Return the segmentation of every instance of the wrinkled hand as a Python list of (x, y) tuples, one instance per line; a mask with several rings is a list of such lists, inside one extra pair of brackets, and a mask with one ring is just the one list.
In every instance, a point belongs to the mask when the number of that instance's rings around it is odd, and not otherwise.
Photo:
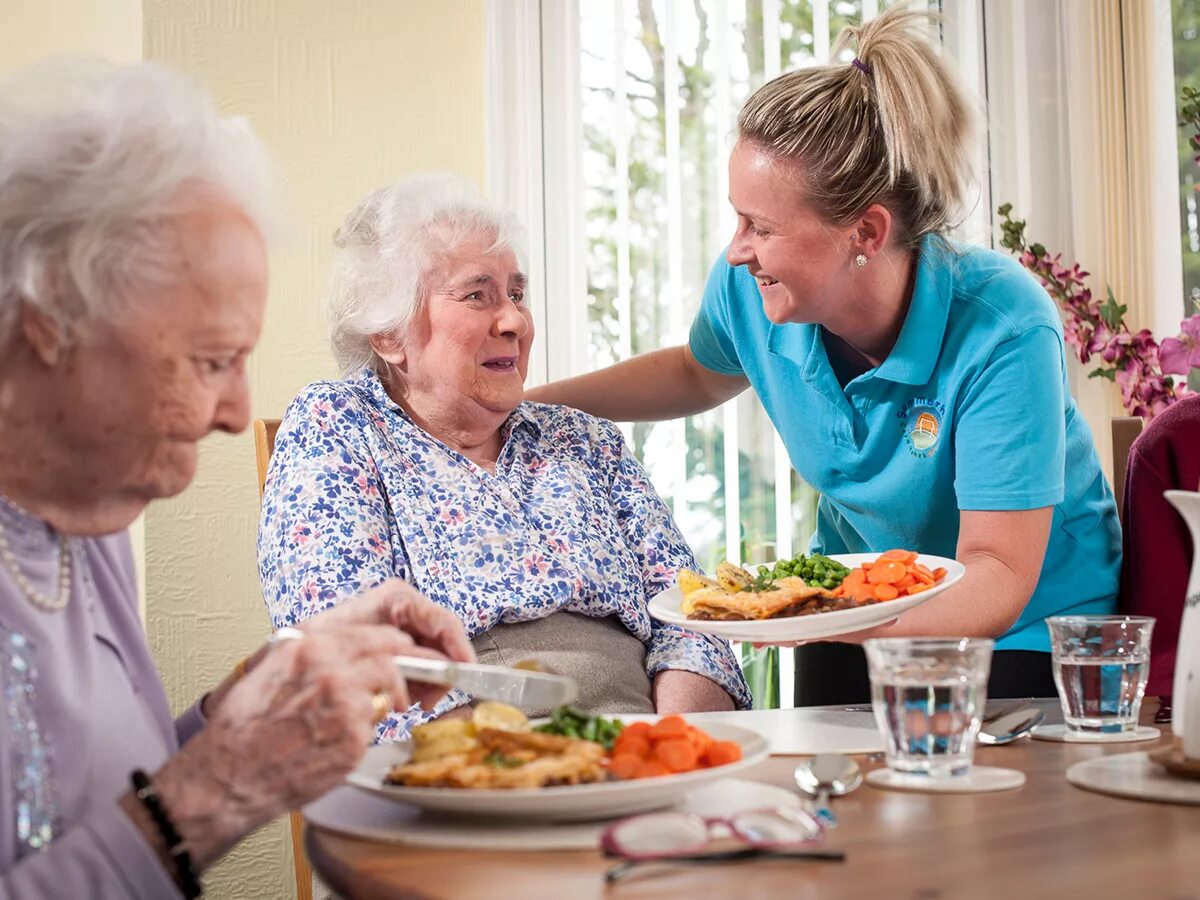
[[(318, 615), (300, 626), (304, 639), (282, 641), (264, 648), (251, 659), (246, 676), (225, 693), (206, 727), (154, 777), (165, 804), (200, 865), (214, 859), (240, 837), (284, 811), (305, 804), (338, 784), (361, 759), (375, 731), (374, 695), (387, 694), (392, 710), (410, 706), (410, 691), (390, 659), (399, 653), (471, 661), (475, 655), (457, 617), (427, 600), (405, 583), (391, 580), (352, 602)], [(433, 702), (445, 691), (430, 686), (414, 694), (420, 701)]]

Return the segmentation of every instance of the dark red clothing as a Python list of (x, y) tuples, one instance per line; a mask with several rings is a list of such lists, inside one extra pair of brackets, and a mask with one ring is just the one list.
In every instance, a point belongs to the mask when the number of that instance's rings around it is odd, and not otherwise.
[(1170, 696), (1185, 593), (1192, 563), (1192, 541), (1185, 521), (1163, 497), (1163, 492), (1172, 489), (1200, 491), (1200, 395), (1189, 395), (1153, 419), (1132, 446), (1128, 460), (1124, 499), (1124, 548), (1119, 610), (1126, 614), (1155, 616), (1149, 681), (1146, 692), (1148, 696)]

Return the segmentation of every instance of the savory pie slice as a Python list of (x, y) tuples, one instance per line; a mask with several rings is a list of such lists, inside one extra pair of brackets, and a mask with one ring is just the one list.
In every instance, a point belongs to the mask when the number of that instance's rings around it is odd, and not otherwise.
[(706, 588), (690, 594), (687, 598), (692, 608), (688, 618), (719, 620), (755, 620), (799, 615), (807, 611), (806, 607), (815, 607), (821, 599), (831, 598), (832, 594), (825, 589), (808, 586), (801, 578), (791, 577), (775, 580), (773, 590), (732, 592), (719, 588)]

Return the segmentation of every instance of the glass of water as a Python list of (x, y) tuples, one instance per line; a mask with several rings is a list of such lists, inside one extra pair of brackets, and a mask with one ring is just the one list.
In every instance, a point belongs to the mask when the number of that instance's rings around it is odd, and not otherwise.
[(1148, 617), (1116, 616), (1065, 616), (1046, 619), (1051, 638), (1053, 672), (1067, 725), (1075, 731), (1098, 733), (1115, 733), (1136, 729), (1149, 671), (1150, 641), (1155, 619)]
[(887, 638), (867, 640), (864, 644), (869, 666), (874, 715), (883, 736), (888, 767), (898, 772), (944, 778), (968, 774), (985, 702), (993, 643), (990, 639)]

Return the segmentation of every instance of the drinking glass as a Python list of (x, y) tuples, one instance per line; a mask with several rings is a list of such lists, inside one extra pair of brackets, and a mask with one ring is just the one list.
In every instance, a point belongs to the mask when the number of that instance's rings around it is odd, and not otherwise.
[(1118, 733), (1136, 729), (1148, 676), (1150, 641), (1155, 619), (1148, 617), (1114, 616), (1064, 616), (1046, 619), (1051, 638), (1053, 672), (1067, 726), (1074, 731), (1096, 733)]
[(968, 774), (984, 707), (993, 643), (990, 639), (885, 638), (868, 640), (864, 644), (869, 666), (874, 716), (884, 738), (887, 765), (894, 771), (940, 778)]

